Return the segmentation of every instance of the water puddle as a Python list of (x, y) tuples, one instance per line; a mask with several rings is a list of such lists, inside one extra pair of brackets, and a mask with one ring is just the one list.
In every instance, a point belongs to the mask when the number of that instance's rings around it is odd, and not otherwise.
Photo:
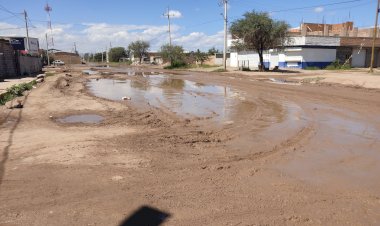
[(240, 100), (240, 93), (228, 87), (203, 84), (181, 79), (176, 79), (166, 75), (145, 75), (132, 80), (125, 80), (103, 79), (97, 80), (93, 79), (89, 81), (88, 86), (90, 91), (96, 96), (112, 100), (122, 100), (123, 98), (135, 104), (149, 104), (158, 107), (163, 107), (183, 116), (211, 117), (220, 120), (228, 120), (234, 105)]
[(302, 84), (297, 82), (288, 81), (284, 79), (279, 79), (271, 78), (268, 80), (270, 80), (269, 82), (274, 84), (287, 85), (294, 85), (298, 86)]
[(72, 115), (57, 119), (58, 122), (63, 123), (80, 123), (93, 124), (97, 124), (101, 122), (104, 118), (101, 116), (93, 114), (83, 114), (79, 115)]
[(306, 152), (298, 152), (295, 159), (287, 163), (283, 170), (304, 180), (312, 183), (321, 184), (327, 184), (331, 187), (341, 188), (343, 186), (353, 188), (361, 188), (380, 189), (380, 182), (377, 180), (380, 169), (379, 161), (380, 163), (380, 130), (373, 125), (364, 118), (348, 112), (344, 114), (338, 111), (328, 110), (318, 107), (318, 113), (317, 118), (318, 126), (313, 137), (305, 148)]

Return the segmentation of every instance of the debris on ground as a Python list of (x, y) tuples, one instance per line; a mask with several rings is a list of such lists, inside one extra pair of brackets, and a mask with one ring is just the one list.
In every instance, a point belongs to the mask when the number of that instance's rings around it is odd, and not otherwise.
[(83, 69), (82, 74), (87, 75), (95, 75), (99, 74), (99, 72), (91, 70), (84, 70)]

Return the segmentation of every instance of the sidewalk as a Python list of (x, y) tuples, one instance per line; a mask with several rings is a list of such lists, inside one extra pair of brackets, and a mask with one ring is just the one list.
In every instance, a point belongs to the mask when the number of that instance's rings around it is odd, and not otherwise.
[(37, 79), (34, 77), (24, 77), (24, 78), (6, 79), (5, 78), (4, 82), (0, 82), (0, 95), (6, 92), (6, 89), (14, 85), (22, 83), (30, 82), (35, 79)]

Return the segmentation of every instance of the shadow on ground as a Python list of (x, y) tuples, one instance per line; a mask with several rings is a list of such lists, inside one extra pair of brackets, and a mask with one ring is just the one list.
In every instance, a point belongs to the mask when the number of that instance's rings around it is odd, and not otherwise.
[[(7, 144), (4, 148), (2, 152), (2, 157), (0, 163), (0, 192), (1, 190), (1, 186), (4, 178), (5, 170), (5, 165), (9, 157), (9, 151), (13, 144), (13, 137), (14, 133), (18, 126), (22, 118), (22, 110), (24, 109), (20, 108), (22, 109), (17, 109), (18, 111), (16, 122), (14, 123), (10, 129), (9, 134), (8, 141), (7, 139)], [(0, 122), (0, 124), (4, 122), (5, 124), (13, 111), (12, 109), (12, 112), (11, 112), (5, 117), (3, 122)], [(28, 95), (25, 96), (24, 105), (28, 97)]]
[(119, 226), (159, 226), (171, 216), (169, 213), (166, 213), (152, 207), (146, 206), (142, 206), (131, 215), (122, 222)]

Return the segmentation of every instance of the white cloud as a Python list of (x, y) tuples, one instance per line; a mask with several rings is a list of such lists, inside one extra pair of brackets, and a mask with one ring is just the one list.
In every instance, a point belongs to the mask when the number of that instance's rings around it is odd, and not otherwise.
[(320, 13), (324, 11), (324, 8), (322, 7), (317, 7), (313, 10), (315, 11), (313, 12)]
[[(74, 26), (70, 24), (53, 24), (54, 48), (66, 51), (72, 51), (75, 42), (80, 53), (89, 52), (95, 52), (104, 51), (112, 42), (112, 46), (120, 46), (127, 47), (131, 41), (142, 40), (150, 42), (151, 46), (151, 51), (158, 51), (161, 45), (168, 43), (168, 29), (166, 25), (159, 26), (147, 25), (116, 24), (98, 23), (82, 23), (84, 24)], [(206, 50), (214, 46), (221, 49), (223, 43), (223, 31), (209, 35), (202, 32), (193, 32), (189, 34), (181, 34), (179, 26), (173, 24), (171, 28), (173, 44), (181, 45), (188, 51), (199, 49)], [(8, 23), (0, 22), (0, 36), (25, 36), (25, 30), (22, 26)], [(47, 29), (45, 24), (33, 24), (36, 26), (30, 29), (30, 37), (34, 37), (39, 38), (41, 48), (45, 48), (45, 34), (51, 31)]]
[(181, 18), (182, 17), (182, 13), (180, 11), (176, 10), (171, 10), (170, 9), (169, 14), (171, 17), (172, 18)]

